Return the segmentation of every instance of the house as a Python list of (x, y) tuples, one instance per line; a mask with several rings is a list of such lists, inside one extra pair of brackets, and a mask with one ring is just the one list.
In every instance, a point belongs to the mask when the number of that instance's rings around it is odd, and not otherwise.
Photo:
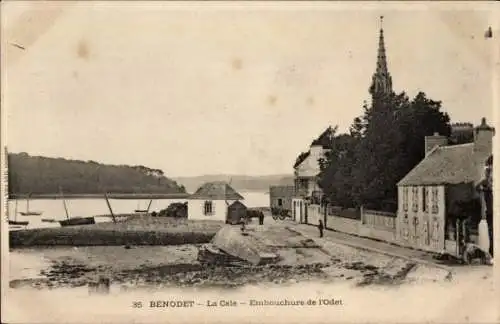
[(307, 214), (307, 206), (311, 204), (319, 204), (321, 199), (322, 193), (321, 189), (318, 184), (318, 177), (321, 170), (320, 164), (320, 160), (325, 158), (327, 153), (330, 149), (332, 139), (336, 132), (329, 126), (320, 136), (311, 143), (309, 151), (300, 154), (294, 165), (294, 181), (295, 193), (292, 202), (292, 217), (302, 223), (308, 223)]
[(295, 191), (295, 186), (270, 186), (270, 205), (271, 209), (280, 209), (291, 210), (292, 203), (292, 199), (294, 195)]
[[(229, 206), (238, 201), (238, 202), (245, 199), (229, 185), (225, 182), (210, 182), (204, 184), (193, 194), (188, 198), (188, 220), (213, 220), (225, 222), (233, 218), (229, 214)], [(234, 207), (232, 210), (239, 212), (239, 208)]]
[[(438, 134), (425, 137), (425, 147), (426, 153), (424, 159), (413, 168), (398, 184), (398, 206), (396, 228), (396, 240), (403, 245), (420, 249), (438, 252), (447, 251), (454, 254), (457, 250), (457, 231), (455, 219), (458, 215), (457, 206), (464, 206), (464, 202), (472, 202), (478, 200), (477, 184), (483, 179), (484, 167), (492, 155), (492, 142), (494, 134), (494, 128), (490, 127), (483, 118), (481, 124), (474, 129), (474, 139), (472, 143), (457, 145), (448, 145), (448, 139)], [(472, 217), (472, 224), (476, 226), (480, 218), (480, 208), (470, 207), (468, 215)]]

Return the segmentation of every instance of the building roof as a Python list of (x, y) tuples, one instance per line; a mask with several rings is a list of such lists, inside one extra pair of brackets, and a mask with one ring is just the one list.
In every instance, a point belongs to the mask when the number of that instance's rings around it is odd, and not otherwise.
[(298, 156), (294, 165), (293, 168), (297, 168), (301, 163), (305, 161), (310, 154), (310, 151), (306, 152), (303, 152)]
[(273, 197), (291, 197), (294, 195), (295, 191), (295, 187), (291, 185), (287, 186), (271, 186), (270, 189), (270, 196)]
[(481, 167), (491, 155), (491, 152), (486, 153), (474, 150), (474, 143), (467, 143), (467, 144), (448, 146), (436, 147), (399, 182), (398, 186), (425, 185), (455, 184), (468, 183), (476, 183), (481, 180)]
[(193, 199), (199, 199), (222, 200), (240, 200), (245, 199), (240, 194), (233, 189), (230, 185), (222, 181), (217, 182), (209, 182), (204, 184), (193, 194), (188, 198)]
[(334, 128), (333, 130), (331, 126), (329, 126), (319, 137), (312, 142), (311, 146), (321, 146), (325, 149), (329, 149), (331, 146), (332, 138), (335, 134)]
[[(331, 148), (332, 139), (335, 134), (336, 130), (329, 126), (319, 137), (312, 141), (312, 142), (310, 146), (320, 146), (324, 149), (326, 150)], [(302, 152), (297, 158), (294, 164), (293, 168), (297, 168), (301, 163), (305, 161), (310, 154), (310, 150), (306, 152)]]

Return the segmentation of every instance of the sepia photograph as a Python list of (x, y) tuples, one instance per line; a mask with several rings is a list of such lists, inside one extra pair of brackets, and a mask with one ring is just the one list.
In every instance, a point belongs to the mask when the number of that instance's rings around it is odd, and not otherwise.
[(500, 323), (500, 293), (495, 280), (495, 247), (499, 249), (499, 224), (493, 183), (498, 122), (500, 79), (500, 8), (495, 2), (268, 2), (96, 1), (4, 1), (1, 5), (1, 39), (2, 323), (297, 323), (416, 323)]

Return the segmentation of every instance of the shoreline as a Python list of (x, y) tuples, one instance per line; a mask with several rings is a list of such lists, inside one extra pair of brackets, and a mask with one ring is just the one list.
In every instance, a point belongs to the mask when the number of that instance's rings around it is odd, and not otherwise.
[[(191, 195), (188, 193), (151, 193), (153, 194), (145, 193), (108, 193), (107, 195), (109, 199), (186, 199)], [(61, 199), (104, 199), (104, 194), (94, 193), (87, 194), (64, 194), (64, 198), (59, 194), (33, 194), (30, 196), (30, 200), (45, 199), (52, 199), (56, 200)], [(20, 200), (27, 199), (28, 194), (9, 194), (9, 200)]]

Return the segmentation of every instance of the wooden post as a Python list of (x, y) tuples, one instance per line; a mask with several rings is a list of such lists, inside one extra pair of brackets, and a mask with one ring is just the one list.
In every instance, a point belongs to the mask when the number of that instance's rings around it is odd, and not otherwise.
[(108, 193), (104, 193), (105, 199), (110, 212), (114, 223), (116, 223), (116, 219), (112, 210), (112, 208), (109, 201), (107, 194)]
[(146, 215), (149, 214), (150, 207), (152, 203), (152, 199), (151, 199), (148, 205), (148, 207), (146, 211)]
[(63, 205), (65, 210), (66, 217), (69, 221), (69, 214), (66, 203), (65, 199), (63, 194), (62, 187), (59, 187), (61, 198), (62, 196), (63, 201)]

